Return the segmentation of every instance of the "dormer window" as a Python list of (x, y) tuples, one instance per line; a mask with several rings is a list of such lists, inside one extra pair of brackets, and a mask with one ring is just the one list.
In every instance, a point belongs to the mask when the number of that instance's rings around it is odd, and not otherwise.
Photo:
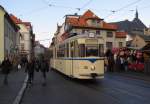
[(96, 20), (91, 20), (93, 25), (94, 25), (98, 22)]
[(88, 25), (91, 26), (96, 26), (94, 27), (102, 26), (100, 25), (101, 21), (97, 19), (88, 19), (87, 22)]
[(94, 19), (90, 20), (92, 21), (92, 26), (98, 26), (99, 25), (99, 21)]

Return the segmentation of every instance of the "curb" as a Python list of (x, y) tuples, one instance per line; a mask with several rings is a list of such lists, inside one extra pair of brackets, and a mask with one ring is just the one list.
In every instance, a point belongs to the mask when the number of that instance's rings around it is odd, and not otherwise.
[(20, 104), (22, 98), (24, 93), (27, 86), (27, 83), (28, 77), (27, 75), (25, 79), (22, 87), (15, 99), (13, 103), (14, 104)]

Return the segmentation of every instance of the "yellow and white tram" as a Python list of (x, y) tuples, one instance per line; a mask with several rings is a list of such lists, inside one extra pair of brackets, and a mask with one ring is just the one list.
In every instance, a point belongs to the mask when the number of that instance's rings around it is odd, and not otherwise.
[(64, 42), (59, 44), (55, 44), (52, 48), (53, 54), (53, 56), (50, 61), (51, 67), (51, 68), (55, 69), (64, 74), (68, 76), (73, 78), (84, 79), (91, 79), (95, 78), (97, 79), (104, 78), (104, 44), (102, 39), (100, 38), (90, 38), (86, 36), (79, 36), (77, 35), (64, 40)]

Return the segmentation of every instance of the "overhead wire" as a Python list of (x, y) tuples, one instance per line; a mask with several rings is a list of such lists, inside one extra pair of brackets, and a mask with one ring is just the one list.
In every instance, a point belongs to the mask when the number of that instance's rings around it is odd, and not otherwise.
[(150, 8), (150, 3), (149, 5), (141, 7), (140, 6), (140, 10), (144, 10), (145, 9)]
[(46, 0), (42, 0), (43, 3), (47, 5), (47, 3), (48, 5), (50, 0), (48, 1)]
[(87, 6), (93, 1), (91, 0), (90, 0), (79, 9), (83, 9)]
[(143, 0), (137, 0), (133, 2), (122, 7), (118, 9), (114, 10), (112, 10), (110, 14), (109, 14), (105, 17), (103, 18), (105, 19), (114, 14), (117, 12), (122, 11), (122, 10), (131, 6)]
[(77, 13), (82, 10), (92, 2), (92, 0), (89, 0), (89, 1), (82, 6), (83, 7), (77, 8), (76, 9), (78, 10)]
[[(78, 10), (78, 12), (82, 10), (87, 10), (86, 7), (93, 1), (91, 0), (90, 0), (81, 7), (79, 8), (67, 6), (62, 5), (58, 5), (50, 3), (51, 2), (48, 2), (52, 0), (46, 1), (48, 0), (41, 0), (48, 6), (45, 6), (41, 8), (36, 9), (28, 13), (31, 14), (44, 10), (42, 9), (46, 9), (48, 7), (60, 8), (73, 9)], [(114, 14), (117, 12), (124, 10), (124, 9), (129, 7), (143, 0), (137, 0), (133, 2), (131, 2), (131, 3), (124, 6), (118, 9), (114, 10), (108, 10), (106, 11), (110, 11), (112, 12), (105, 17), (103, 18), (105, 19)], [(95, 10), (100, 11), (98, 10), (93, 8), (91, 9)], [(39, 41), (43, 41), (45, 40), (41, 40)]]

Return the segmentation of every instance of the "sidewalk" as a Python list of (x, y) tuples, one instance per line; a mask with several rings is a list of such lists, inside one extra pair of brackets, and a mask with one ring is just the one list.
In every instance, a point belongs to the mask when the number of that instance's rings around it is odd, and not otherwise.
[(0, 74), (0, 104), (12, 104), (14, 101), (19, 92), (20, 91), (23, 84), (24, 80), (26, 76), (26, 73), (24, 73), (24, 70), (21, 70), (17, 72), (12, 72), (9, 74), (8, 81), (8, 85), (3, 85), (3, 76), (4, 75)]

